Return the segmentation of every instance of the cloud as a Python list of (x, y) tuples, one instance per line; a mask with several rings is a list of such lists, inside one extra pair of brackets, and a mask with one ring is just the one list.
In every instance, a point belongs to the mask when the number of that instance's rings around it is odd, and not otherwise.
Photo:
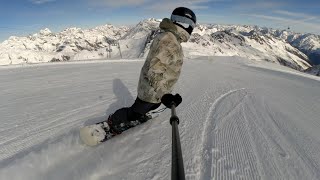
[(29, 0), (34, 4), (42, 4), (55, 1), (56, 0)]
[[(253, 16), (261, 18), (266, 19), (274, 20), (282, 22), (287, 22), (293, 24), (302, 24), (310, 26), (310, 25), (314, 25), (314, 27), (318, 27), (320, 25), (315, 21), (318, 21), (319, 17), (318, 17), (303, 13), (292, 12), (280, 10), (277, 10), (272, 12), (279, 15), (282, 17), (274, 16), (269, 16), (263, 15), (253, 14)], [(309, 22), (312, 21), (312, 23), (306, 23)]]
[(91, 4), (92, 4), (96, 6), (101, 6), (113, 8), (129, 7), (133, 7), (133, 6), (141, 8), (146, 10), (160, 12), (167, 12), (168, 10), (172, 10), (176, 7), (183, 6), (187, 7), (191, 9), (204, 9), (209, 7), (203, 4), (213, 1), (226, 1), (224, 0), (165, 0), (161, 1), (155, 0), (86, 0)]
[(187, 7), (193, 10), (200, 9), (206, 9), (210, 7), (205, 3), (216, 1), (224, 1), (222, 0), (183, 0), (164, 0), (166, 1), (158, 2), (153, 3), (146, 6), (146, 9), (154, 11), (164, 11), (166, 12), (171, 11), (175, 8), (180, 6)]
[(113, 7), (117, 8), (118, 7), (122, 7), (135, 6), (142, 5), (149, 2), (150, 1), (152, 0), (87, 0), (91, 3), (95, 5), (102, 5), (108, 7)]
[[(320, 29), (320, 25), (319, 23), (311, 22), (306, 22), (314, 19), (314, 18), (315, 17), (311, 16), (305, 14), (302, 19), (294, 19), (283, 17), (270, 16), (266, 15), (256, 14), (242, 14), (245, 15), (258, 18), (270, 20), (280, 22), (284, 25), (295, 26), (306, 30), (307, 29), (311, 30), (312, 31), (319, 31)], [(284, 11), (286, 15), (290, 15), (293, 17), (297, 17), (297, 14), (292, 13)]]
[(316, 19), (317, 17), (302, 13), (292, 12), (281, 10), (272, 11), (274, 12), (274, 13), (287, 16), (294, 17), (302, 18), (311, 19)]
[(287, 6), (286, 2), (282, 2), (268, 1), (269, 2), (263, 1), (255, 1), (247, 0), (243, 1), (243, 2), (239, 0), (238, 3), (233, 3), (233, 5), (232, 5), (235, 10), (247, 11), (251, 11), (262, 10), (278, 8), (283, 6)]

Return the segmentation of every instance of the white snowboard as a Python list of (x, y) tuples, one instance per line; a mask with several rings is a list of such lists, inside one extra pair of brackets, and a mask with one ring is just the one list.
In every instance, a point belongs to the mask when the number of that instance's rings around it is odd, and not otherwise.
[[(81, 128), (80, 129), (80, 138), (83, 143), (89, 146), (95, 146), (109, 139), (114, 136), (109, 132), (109, 127), (107, 123), (105, 122), (101, 122), (101, 123), (85, 126)], [(153, 111), (149, 113), (146, 114), (151, 118), (148, 120), (155, 118), (159, 116), (159, 112), (153, 112)], [(132, 126), (135, 126), (141, 124), (137, 121), (132, 121)], [(162, 112), (164, 109), (161, 111)]]

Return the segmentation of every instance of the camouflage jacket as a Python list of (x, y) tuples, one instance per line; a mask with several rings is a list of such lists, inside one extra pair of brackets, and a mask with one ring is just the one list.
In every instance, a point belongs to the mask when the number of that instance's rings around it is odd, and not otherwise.
[(139, 82), (138, 87), (138, 96), (141, 100), (152, 103), (157, 103), (161, 102), (161, 97), (167, 93), (171, 93), (174, 85), (178, 80), (183, 62), (183, 53), (181, 45), (181, 42), (187, 42), (190, 36), (187, 31), (180, 27), (172, 23), (172, 21), (166, 18), (160, 23), (160, 27), (162, 30), (162, 32), (156, 36), (151, 45), (149, 53), (143, 66), (141, 70)]

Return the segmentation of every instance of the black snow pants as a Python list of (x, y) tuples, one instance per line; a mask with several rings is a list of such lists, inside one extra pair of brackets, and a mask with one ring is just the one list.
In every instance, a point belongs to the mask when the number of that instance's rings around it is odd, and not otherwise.
[(145, 114), (152, 110), (154, 110), (158, 108), (161, 104), (162, 103), (156, 103), (158, 104), (146, 102), (142, 100), (137, 97), (137, 98), (134, 103), (131, 107), (125, 107), (118, 110), (113, 114), (109, 117), (112, 123), (112, 126), (116, 125), (116, 126), (121, 124), (122, 123), (127, 124), (131, 122), (129, 121), (143, 120), (143, 119), (145, 116)]

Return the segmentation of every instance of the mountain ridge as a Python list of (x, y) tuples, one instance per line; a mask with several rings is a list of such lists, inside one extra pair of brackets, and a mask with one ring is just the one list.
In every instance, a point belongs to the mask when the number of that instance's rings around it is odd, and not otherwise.
[[(37, 33), (24, 37), (11, 37), (0, 44), (0, 65), (18, 64), (25, 63), (34, 63), (91, 59), (128, 58), (142, 58), (146, 56), (149, 50), (150, 45), (153, 39), (160, 31), (158, 27), (161, 20), (150, 18), (140, 22), (135, 26), (131, 28), (123, 26), (118, 27), (108, 24), (89, 29), (84, 29), (73, 27), (69, 28), (57, 33), (53, 33), (47, 28), (41, 30)], [(304, 71), (317, 63), (320, 56), (320, 35), (296, 33), (290, 31), (282, 30), (276, 30), (269, 28), (262, 28), (257, 26), (237, 25), (198, 24), (188, 42), (182, 44), (186, 57), (203, 56), (236, 56), (245, 57), (252, 60), (264, 61), (268, 61), (287, 66), (300, 71)]]

